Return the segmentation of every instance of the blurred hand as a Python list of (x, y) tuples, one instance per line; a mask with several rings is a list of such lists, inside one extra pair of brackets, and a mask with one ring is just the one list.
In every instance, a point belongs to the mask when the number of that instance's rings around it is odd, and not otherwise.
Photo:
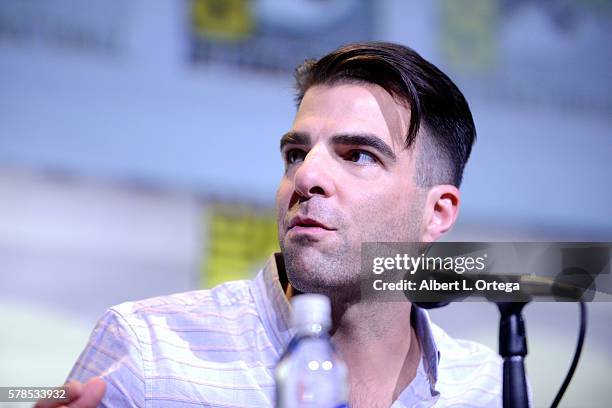
[(84, 384), (77, 381), (72, 381), (64, 385), (67, 395), (68, 401), (39, 400), (33, 408), (61, 408), (65, 407), (70, 408), (94, 408), (98, 406), (104, 395), (106, 388), (106, 383), (99, 377), (94, 377)]

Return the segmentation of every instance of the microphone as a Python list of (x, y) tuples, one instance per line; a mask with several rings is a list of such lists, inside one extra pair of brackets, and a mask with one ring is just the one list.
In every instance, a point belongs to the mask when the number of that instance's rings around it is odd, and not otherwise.
[[(442, 307), (453, 301), (461, 301), (471, 297), (480, 297), (493, 302), (529, 302), (533, 300), (575, 301), (584, 300), (585, 291), (592, 285), (593, 279), (588, 275), (567, 275), (561, 274), (554, 279), (546, 276), (506, 274), (458, 274), (452, 271), (444, 270), (422, 270), (420, 274), (420, 281), (428, 280), (435, 281), (437, 285), (453, 289), (421, 291), (405, 290), (404, 293), (408, 299), (418, 306), (427, 309)], [(413, 281), (414, 276), (410, 276)]]

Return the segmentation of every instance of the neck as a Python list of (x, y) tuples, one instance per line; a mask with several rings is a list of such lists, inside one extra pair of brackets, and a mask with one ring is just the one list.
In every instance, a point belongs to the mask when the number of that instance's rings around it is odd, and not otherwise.
[(420, 350), (416, 336), (410, 322), (411, 303), (405, 302), (396, 302), (348, 303), (333, 302), (333, 320), (332, 339), (348, 366), (352, 406), (363, 405), (366, 398), (381, 402), (388, 406), (398, 397), (401, 392), (415, 377), (420, 358)]
[[(411, 304), (407, 302), (358, 302), (335, 299), (331, 296), (332, 302), (333, 326), (331, 332), (332, 339), (347, 365), (349, 374), (350, 396), (350, 407), (356, 407), (390, 406), (415, 377), (421, 356), (421, 350), (414, 330), (411, 325)], [(284, 261), (281, 254), (277, 254), (276, 260), (279, 267), (279, 277), (281, 285), (288, 299), (300, 294), (289, 282), (284, 271)]]

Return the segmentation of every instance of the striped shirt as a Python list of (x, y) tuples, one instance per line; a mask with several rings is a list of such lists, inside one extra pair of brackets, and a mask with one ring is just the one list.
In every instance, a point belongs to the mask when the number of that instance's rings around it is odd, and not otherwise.
[[(197, 405), (209, 407), (274, 407), (275, 384), (273, 374), (274, 367), (294, 334), (289, 325), (290, 305), (280, 284), (276, 261), (273, 255), (254, 280), (228, 282), (209, 290), (196, 291), (126, 303), (110, 308), (97, 324), (86, 347), (73, 367), (68, 379), (85, 381), (94, 376), (101, 376), (107, 383), (107, 390), (101, 406), (124, 407), (192, 407)], [(413, 306), (412, 322), (423, 353), (416, 376), (393, 404), (392, 408), (413, 407), (501, 407), (501, 363), (499, 357), (489, 349), (477, 343), (453, 339), (431, 322), (425, 310)]]

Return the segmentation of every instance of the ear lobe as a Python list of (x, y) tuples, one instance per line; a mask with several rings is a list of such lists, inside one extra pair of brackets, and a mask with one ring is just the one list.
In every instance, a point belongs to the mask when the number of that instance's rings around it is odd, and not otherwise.
[(428, 219), (425, 220), (425, 229), (423, 239), (424, 242), (432, 242), (437, 240), (447, 233), (453, 226), (457, 218), (459, 209), (460, 197), (460, 192), (455, 186), (449, 185), (439, 185), (430, 189), (427, 196), (427, 209)]

